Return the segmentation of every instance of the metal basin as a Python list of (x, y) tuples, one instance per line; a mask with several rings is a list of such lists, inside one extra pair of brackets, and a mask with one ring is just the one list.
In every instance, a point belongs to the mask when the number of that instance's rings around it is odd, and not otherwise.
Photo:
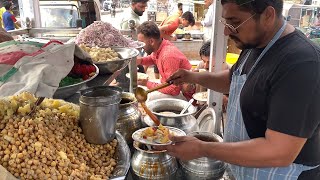
[(118, 145), (116, 149), (116, 155), (115, 153), (117, 164), (113, 171), (112, 176), (110, 177), (111, 179), (124, 180), (129, 170), (130, 166), (130, 161), (131, 155), (130, 150), (123, 136), (117, 131), (116, 132), (116, 138), (118, 141)]
[(112, 61), (100, 62), (96, 62), (95, 65), (97, 65), (100, 71), (100, 74), (111, 74), (124, 67), (127, 66), (130, 61), (134, 58), (139, 55), (139, 51), (137, 49), (133, 48), (114, 47), (111, 48), (118, 53), (120, 55), (121, 59)]
[(67, 86), (61, 87), (58, 88), (53, 96), (54, 99), (64, 99), (73, 95), (78, 91), (88, 82), (94, 79), (99, 73), (99, 69), (96, 65), (92, 64), (95, 66), (96, 70), (96, 71), (95, 75), (90, 78), (79, 83)]

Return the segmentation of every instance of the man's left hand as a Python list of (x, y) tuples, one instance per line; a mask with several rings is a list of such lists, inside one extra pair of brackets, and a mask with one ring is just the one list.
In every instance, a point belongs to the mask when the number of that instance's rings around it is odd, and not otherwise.
[(176, 157), (184, 161), (186, 161), (202, 157), (204, 153), (203, 154), (203, 149), (201, 149), (202, 146), (200, 145), (204, 142), (196, 138), (191, 136), (174, 136), (169, 138), (173, 141), (173, 145), (159, 146), (154, 147), (158, 150), (167, 150), (166, 154), (167, 153), (172, 156)]
[(138, 79), (137, 84), (143, 86), (147, 86), (148, 79)]

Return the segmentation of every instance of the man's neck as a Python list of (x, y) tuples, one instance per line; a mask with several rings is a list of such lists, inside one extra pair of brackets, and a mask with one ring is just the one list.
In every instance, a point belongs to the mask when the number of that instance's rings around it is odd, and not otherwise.
[(162, 37), (155, 45), (154, 50), (153, 52), (156, 53), (159, 49), (163, 41)]
[[(267, 46), (268, 44), (273, 38), (276, 34), (281, 28), (283, 24), (284, 22), (285, 24), (284, 20), (279, 19), (274, 28), (272, 31), (273, 32), (268, 33), (268, 35), (264, 37), (263, 43), (262, 43), (257, 47), (259, 48), (263, 48)], [(294, 27), (291, 27), (293, 26), (287, 24), (284, 31), (283, 32), (280, 37), (280, 38), (285, 36), (293, 32), (294, 31)]]

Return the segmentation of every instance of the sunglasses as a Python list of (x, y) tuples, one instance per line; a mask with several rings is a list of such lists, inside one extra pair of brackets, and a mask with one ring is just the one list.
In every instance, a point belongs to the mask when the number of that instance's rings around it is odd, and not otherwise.
[(239, 26), (240, 27), (255, 16), (257, 14), (254, 14), (248, 18), (236, 27), (235, 27), (232, 25), (225, 22), (227, 21), (223, 20), (219, 20), (219, 22), (221, 22), (224, 26), (228, 28), (228, 29), (232, 34), (236, 34), (239, 33), (238, 30)]

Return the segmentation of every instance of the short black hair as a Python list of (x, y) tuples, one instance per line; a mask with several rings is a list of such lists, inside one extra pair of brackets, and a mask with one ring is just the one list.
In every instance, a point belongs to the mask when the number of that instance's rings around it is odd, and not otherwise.
[(143, 23), (139, 26), (138, 25), (137, 32), (139, 34), (143, 34), (144, 36), (149, 38), (160, 39), (160, 31), (158, 27), (154, 22), (150, 21), (147, 21)]
[(182, 14), (181, 18), (183, 18), (187, 20), (192, 27), (195, 23), (195, 20), (193, 15), (190, 11), (186, 11), (186, 12)]
[(181, 10), (182, 10), (183, 4), (182, 3), (178, 3), (178, 9)]
[(204, 43), (200, 49), (199, 54), (201, 56), (209, 57), (210, 56), (210, 52), (211, 48), (210, 50), (211, 45), (211, 41), (208, 41)]
[(4, 2), (3, 6), (4, 6), (6, 10), (10, 10), (10, 9), (12, 6), (13, 5), (12, 2), (8, 1), (6, 2)]
[(221, 4), (223, 5), (227, 3), (235, 3), (239, 5), (241, 10), (251, 12), (252, 14), (256, 13), (258, 15), (262, 14), (265, 9), (269, 6), (272, 6), (275, 10), (278, 17), (280, 17), (282, 16), (283, 6), (283, 0), (221, 0)]
[(131, 0), (131, 4), (140, 3), (146, 3), (150, 0)]

